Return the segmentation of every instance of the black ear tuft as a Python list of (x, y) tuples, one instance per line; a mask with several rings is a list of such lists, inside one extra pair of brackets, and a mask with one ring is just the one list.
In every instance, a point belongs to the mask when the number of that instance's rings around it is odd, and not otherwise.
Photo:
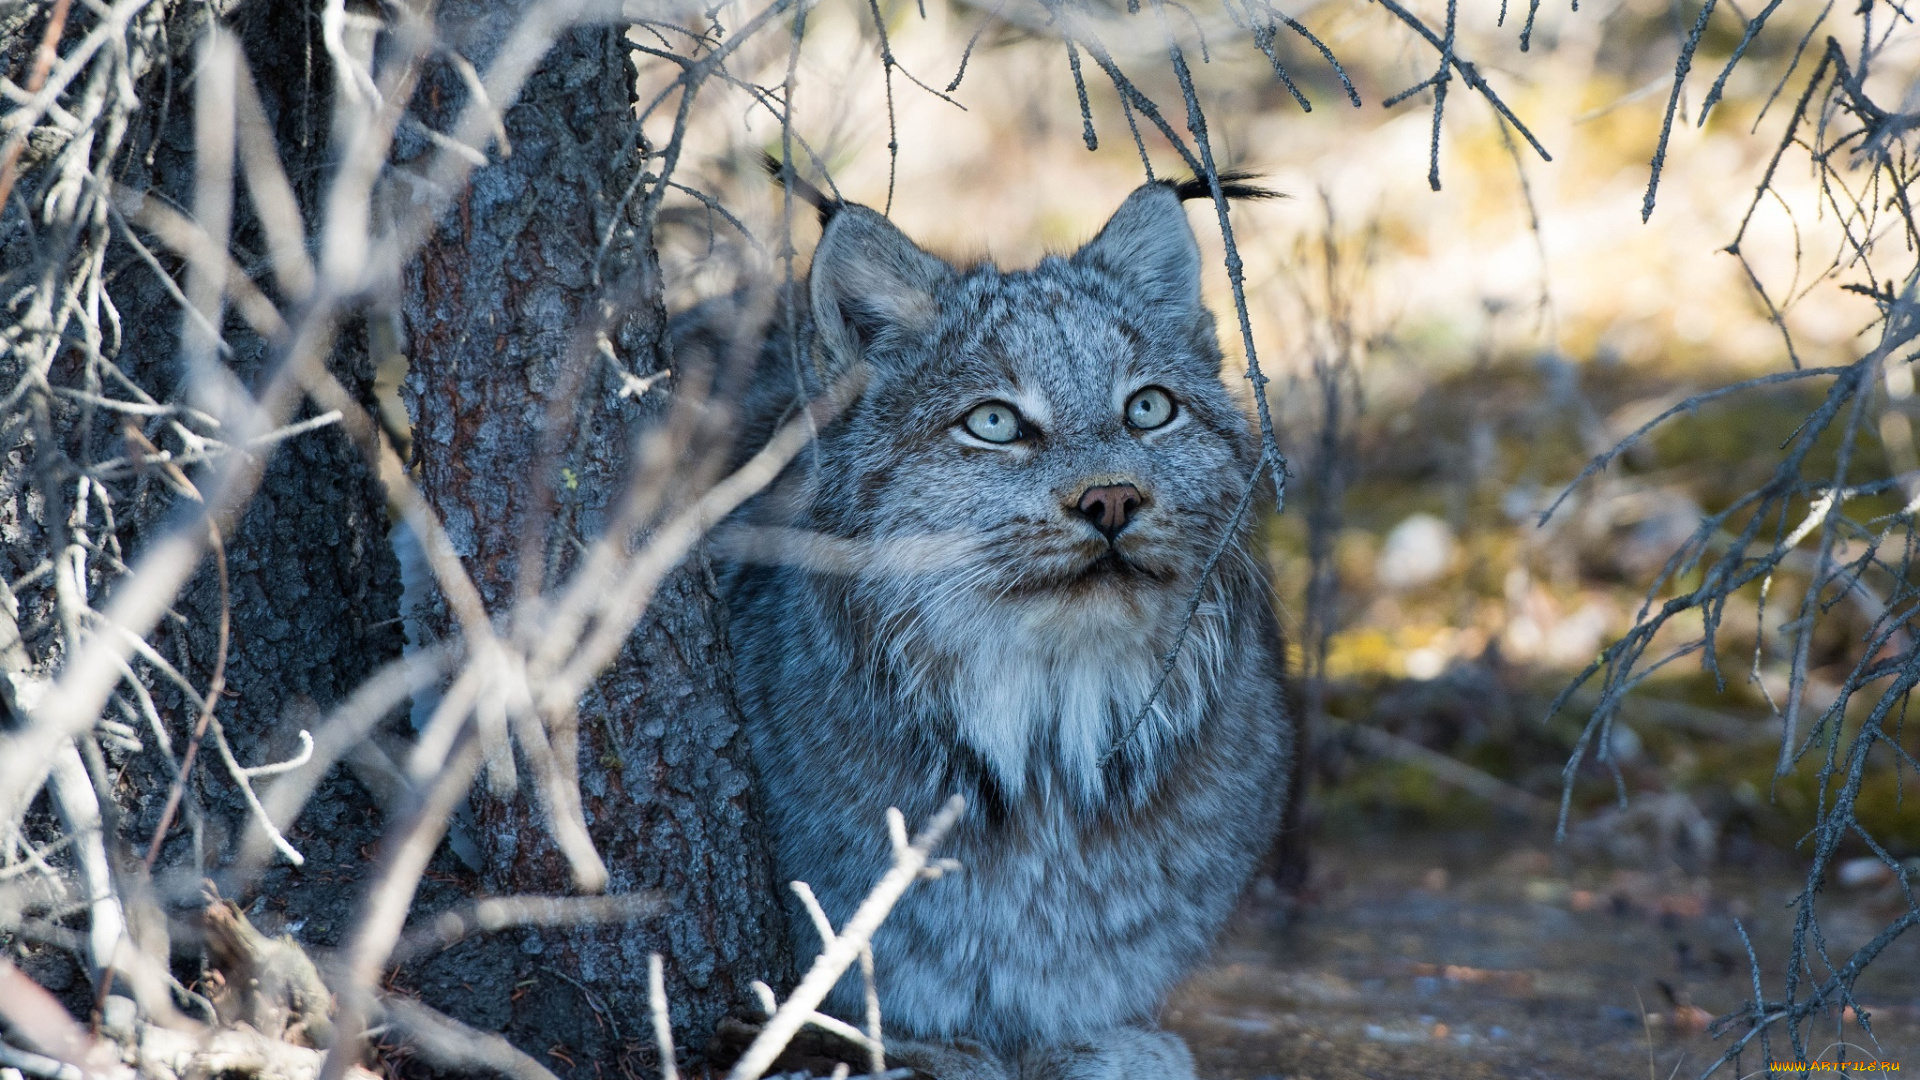
[[(791, 176), (792, 192), (802, 201), (815, 208), (820, 225), (824, 228), (847, 203), (843, 200), (829, 195), (794, 172)], [(775, 181), (784, 181), (788, 178), (785, 164), (769, 153), (762, 153), (762, 167)]]
[[(1246, 171), (1230, 171), (1217, 174), (1223, 196), (1229, 200), (1258, 201), (1286, 198), (1285, 194), (1249, 182), (1257, 178), (1257, 174)], [(1212, 198), (1212, 189), (1206, 177), (1198, 176), (1179, 181), (1165, 180), (1159, 181), (1172, 189), (1181, 201)]]

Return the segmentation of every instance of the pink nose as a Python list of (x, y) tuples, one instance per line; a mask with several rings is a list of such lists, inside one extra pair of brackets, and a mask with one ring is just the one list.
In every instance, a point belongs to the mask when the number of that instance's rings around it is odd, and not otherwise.
[(1128, 484), (1089, 487), (1082, 493), (1077, 503), (1077, 512), (1092, 523), (1110, 539), (1125, 527), (1133, 514), (1145, 501), (1137, 488)]

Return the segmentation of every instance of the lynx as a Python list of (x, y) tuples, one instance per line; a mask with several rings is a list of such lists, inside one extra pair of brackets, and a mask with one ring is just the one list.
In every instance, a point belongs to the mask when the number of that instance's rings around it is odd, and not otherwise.
[[(1265, 571), (1249, 549), (1250, 514), (1235, 515), (1259, 458), (1245, 415), (1225, 387), (1212, 317), (1201, 301), (1200, 252), (1172, 184), (1139, 187), (1085, 247), (1027, 270), (956, 266), (922, 250), (875, 211), (834, 203), (800, 302), (767, 333), (750, 396), (759, 429), (842, 386), (847, 400), (775, 486), (737, 522), (724, 584), (741, 701), (783, 877), (808, 882), (837, 926), (890, 864), (884, 809), (923, 821), (957, 791), (970, 808), (941, 850), (964, 870), (908, 892), (872, 943), (891, 1060), (942, 1080), (1106, 1080), (1193, 1077), (1188, 1048), (1153, 1023), (1164, 994), (1209, 948), (1274, 834), (1292, 750), (1280, 642)], [(680, 351), (711, 350), (736, 307), (680, 321)], [(864, 989), (849, 976), (826, 1007), (856, 1023), (864, 1014)], [(796, 904), (794, 929), (803, 954), (815, 932)], [(782, 321), (799, 327), (807, 356), (793, 356)], [(1224, 537), (1224, 555), (1203, 582), (1203, 567)]]

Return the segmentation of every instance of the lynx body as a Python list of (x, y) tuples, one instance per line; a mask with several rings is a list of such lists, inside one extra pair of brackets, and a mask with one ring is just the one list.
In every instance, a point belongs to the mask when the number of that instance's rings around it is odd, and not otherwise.
[[(1151, 1027), (1162, 996), (1206, 952), (1271, 839), (1285, 791), (1291, 731), (1268, 583), (1247, 542), (1253, 510), (1236, 515), (1259, 459), (1244, 413), (1225, 390), (1212, 318), (1200, 301), (1199, 251), (1173, 188), (1153, 183), (1134, 192), (1096, 239), (1070, 258), (1048, 258), (1029, 271), (955, 267), (922, 251), (873, 211), (847, 205), (831, 218), (813, 260), (805, 319), (812, 355), (796, 364), (776, 327), (761, 355), (754, 390), (761, 430), (838, 384), (852, 396), (735, 529), (726, 587), (739, 690), (784, 877), (808, 882), (837, 926), (891, 863), (882, 814), (889, 805), (922, 822), (957, 791), (970, 808), (939, 854), (959, 860), (963, 872), (910, 890), (873, 941), (886, 1031), (924, 1044), (895, 1054), (939, 1077), (1191, 1077), (1191, 1059), (1178, 1039)], [(1137, 727), (1212, 551), (1225, 545), (1161, 689)], [(853, 1020), (865, 1013), (857, 978), (839, 985), (827, 1008)], [(817, 936), (796, 907), (795, 937), (804, 956)]]

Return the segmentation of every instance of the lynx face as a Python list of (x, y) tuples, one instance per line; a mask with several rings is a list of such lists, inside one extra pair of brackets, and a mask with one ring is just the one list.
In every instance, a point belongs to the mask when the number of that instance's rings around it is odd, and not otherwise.
[(869, 386), (844, 421), (822, 434), (822, 523), (865, 537), (945, 535), (958, 540), (978, 574), (971, 587), (1046, 607), (1128, 602), (1144, 590), (1188, 588), (1211, 546), (1221, 540), (1247, 466), (1246, 422), (1222, 386), (1209, 315), (1194, 304), (1128, 302), (1129, 284), (1079, 258), (1049, 260), (1033, 270), (1003, 275), (990, 266), (963, 272), (937, 265), (939, 280), (929, 283), (924, 324), (885, 330), (861, 325)]
[[(872, 211), (850, 206), (834, 219), (815, 256), (811, 287), (818, 371), (829, 378), (860, 368), (866, 383), (851, 408), (822, 431), (795, 523), (856, 546), (843, 593), (891, 677), (952, 713), (958, 730), (1014, 793), (1027, 786), (1035, 756), (1055, 762), (1066, 787), (1092, 798), (1104, 789), (1095, 767), (1147, 699), (1208, 555), (1221, 543), (1243, 560), (1246, 523), (1231, 521), (1254, 460), (1246, 419), (1225, 390), (1211, 316), (1201, 304), (1198, 249), (1174, 191), (1150, 184), (1131, 196), (1097, 238), (1069, 258), (1050, 257), (1031, 270), (1004, 273), (989, 264), (962, 270), (924, 252)], [(1224, 658), (1204, 646), (1219, 639), (1215, 604), (1196, 620), (1178, 677), (1162, 690), (1144, 750), (1191, 729), (1190, 707)]]

